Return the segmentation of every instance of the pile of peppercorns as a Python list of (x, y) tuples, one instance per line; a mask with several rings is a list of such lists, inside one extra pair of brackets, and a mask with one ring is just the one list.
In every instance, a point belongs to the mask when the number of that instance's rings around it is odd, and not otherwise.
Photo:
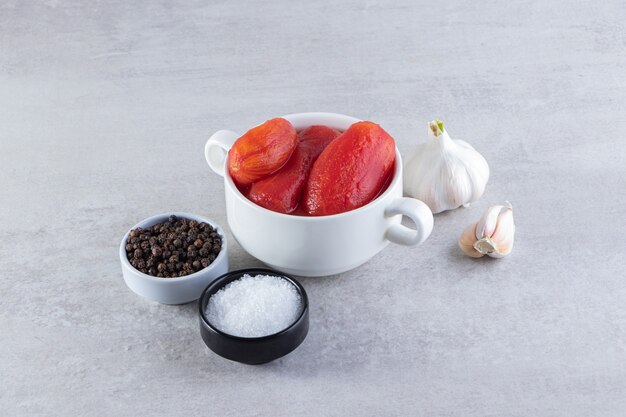
[(157, 277), (169, 278), (186, 276), (209, 266), (217, 257), (221, 249), (222, 239), (215, 229), (208, 223), (182, 218), (172, 215), (165, 221), (146, 228), (138, 228), (131, 230), (125, 248), (128, 259), (132, 266), (141, 272)]

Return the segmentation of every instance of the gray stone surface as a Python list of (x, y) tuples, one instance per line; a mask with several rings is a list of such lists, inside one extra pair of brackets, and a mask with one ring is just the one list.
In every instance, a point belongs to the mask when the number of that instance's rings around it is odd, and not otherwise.
[[(440, 4), (405, 0), (393, 2), (263, 2), (33, 1), (3, 0), (0, 5), (0, 409), (5, 416), (269, 415), (564, 416), (622, 416), (626, 414), (626, 211), (626, 9), (622, 0), (593, 1), (447, 2)], [(311, 330), (303, 345), (283, 359), (257, 368), (229, 362), (209, 352), (199, 337), (195, 305), (165, 306), (145, 301), (128, 290), (122, 280), (116, 246), (126, 230), (138, 220), (163, 211), (180, 210), (203, 214), (226, 226), (222, 183), (206, 166), (201, 149), (210, 133), (223, 127), (241, 131), (268, 118), (302, 110), (338, 112), (379, 122), (394, 136), (403, 154), (426, 135), (426, 121), (440, 116), (453, 136), (469, 140), (488, 159), (493, 172), (484, 197), (475, 206), (436, 216), (433, 237), (417, 248), (390, 246), (364, 266), (339, 276), (303, 280), (311, 301)], [(514, 204), (518, 234), (513, 255), (500, 261), (466, 259), (455, 246), (458, 234), (490, 205), (508, 199)], [(260, 265), (231, 239), (232, 268)]]

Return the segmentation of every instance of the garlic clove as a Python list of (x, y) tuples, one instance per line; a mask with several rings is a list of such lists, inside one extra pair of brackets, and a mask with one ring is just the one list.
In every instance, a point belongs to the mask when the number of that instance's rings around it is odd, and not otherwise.
[(507, 201), (506, 205), (493, 206), (488, 209), (479, 221), (464, 230), (459, 240), (459, 245), (465, 254), (475, 258), (487, 255), (493, 258), (500, 258), (506, 256), (512, 251), (515, 231), (515, 227), (513, 216), (512, 206)]
[(481, 239), (485, 237), (491, 237), (495, 231), (498, 221), (498, 217), (503, 206), (494, 206), (489, 208), (480, 220), (478, 221), (476, 229), (476, 239)]
[(491, 238), (495, 246), (495, 250), (488, 255), (495, 258), (504, 257), (512, 251), (514, 241), (515, 227), (512, 208), (504, 208), (498, 217), (498, 223), (495, 231)]
[(471, 257), (479, 258), (485, 255), (473, 247), (477, 240), (475, 234), (475, 232), (477, 225), (473, 224), (464, 230), (459, 240), (459, 246), (465, 254)]

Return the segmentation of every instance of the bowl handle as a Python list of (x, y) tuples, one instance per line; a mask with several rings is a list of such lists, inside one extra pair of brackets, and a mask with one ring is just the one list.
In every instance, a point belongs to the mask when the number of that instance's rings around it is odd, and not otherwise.
[(433, 225), (433, 216), (431, 211), (427, 205), (419, 200), (411, 198), (402, 197), (394, 200), (385, 211), (385, 216), (389, 217), (397, 215), (401, 215), (409, 217), (416, 224), (416, 229), (409, 228), (401, 224), (394, 224), (388, 228), (385, 236), (387, 240), (401, 245), (412, 246), (419, 244), (426, 240), (432, 231)]
[(210, 168), (217, 174), (224, 177), (224, 171), (225, 161), (228, 151), (239, 136), (237, 133), (227, 130), (220, 130), (213, 134), (208, 140), (205, 146), (205, 158)]

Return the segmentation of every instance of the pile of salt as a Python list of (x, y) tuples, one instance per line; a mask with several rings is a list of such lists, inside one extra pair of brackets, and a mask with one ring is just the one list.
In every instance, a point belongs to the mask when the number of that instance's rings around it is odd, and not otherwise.
[(253, 276), (246, 274), (240, 278), (226, 285), (210, 297), (206, 310), (208, 321), (219, 330), (230, 335), (242, 337), (260, 337), (277, 333), (291, 325), (298, 317), (302, 309), (302, 302), (298, 291), (292, 283), (280, 277), (267, 275), (259, 275)]

